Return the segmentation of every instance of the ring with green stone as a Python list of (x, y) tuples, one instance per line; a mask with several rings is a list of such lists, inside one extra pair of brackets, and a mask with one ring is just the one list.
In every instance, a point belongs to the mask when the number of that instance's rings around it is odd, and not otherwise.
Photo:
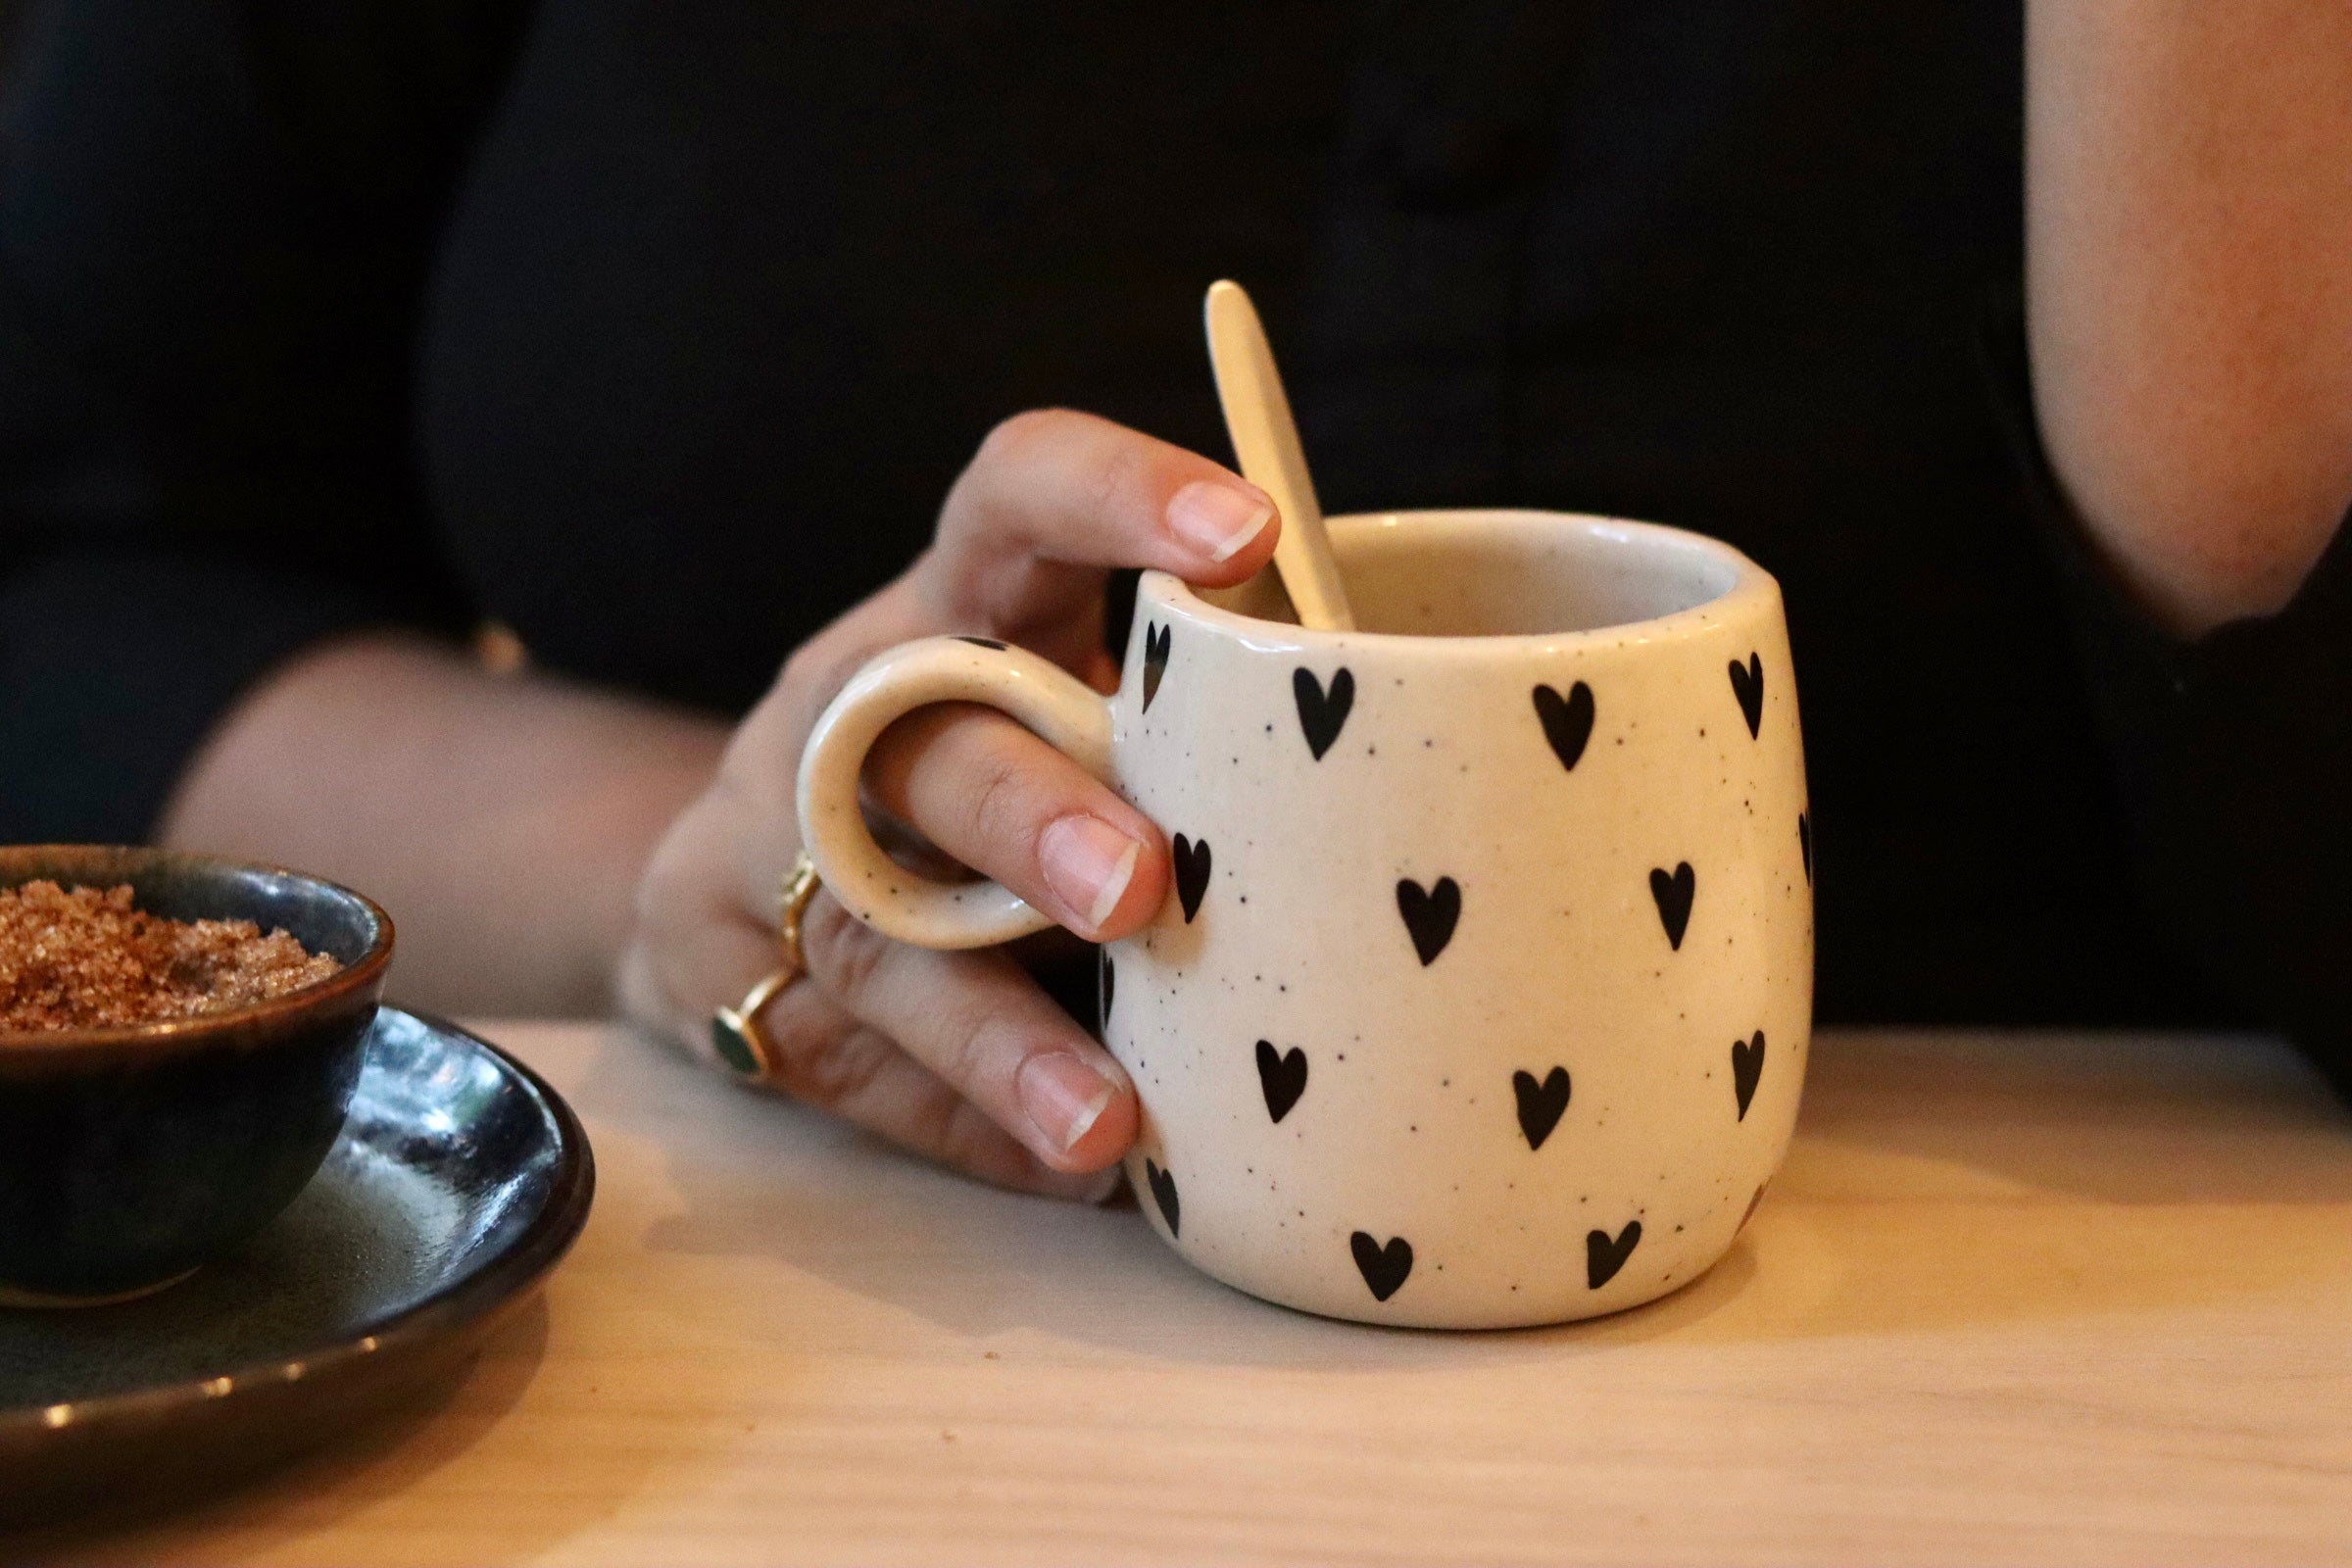
[(720, 1059), (744, 1078), (755, 1081), (775, 1081), (780, 1074), (781, 1056), (758, 1025), (759, 1015), (774, 997), (807, 971), (802, 947), (802, 921), (808, 905), (821, 885), (812, 858), (803, 849), (779, 886), (778, 948), (786, 966), (762, 977), (736, 1006), (714, 1008), (710, 1028), (712, 1045)]
[(750, 1080), (766, 1081), (776, 1078), (781, 1058), (757, 1022), (760, 1014), (773, 998), (800, 976), (800, 969), (780, 969), (761, 978), (736, 1006), (715, 1008), (710, 1027), (712, 1044), (718, 1055), (733, 1071)]

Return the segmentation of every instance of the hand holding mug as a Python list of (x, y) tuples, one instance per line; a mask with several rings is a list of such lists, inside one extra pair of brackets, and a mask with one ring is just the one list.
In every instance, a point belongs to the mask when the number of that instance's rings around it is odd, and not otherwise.
[(1318, 631), (1238, 613), (1160, 571), (1143, 576), (1125, 678), (1109, 697), (1036, 655), (982, 639), (931, 638), (887, 652), (856, 675), (818, 721), (801, 768), (801, 828), (834, 895), (861, 919), (903, 941), (948, 950), (1004, 941), (1068, 917), (1019, 885), (933, 882), (892, 861), (868, 835), (858, 784), (869, 751), (909, 713), (968, 702), (1002, 708), (1171, 833), (1173, 894), (1103, 950), (1105, 1038), (1141, 1093), (1142, 1128), (1128, 1169), (1164, 1238), (1203, 1270), (1261, 1297), (1336, 1316), (1416, 1326), (1490, 1327), (1564, 1320), (1637, 1304), (1697, 1277), (1731, 1247), (1787, 1150), (1810, 1031), (1812, 839), (1787, 638), (1777, 584), (1728, 545), (1654, 525), (1540, 513), (1461, 512), (1333, 518), (1332, 535), (1361, 630)]
[[(994, 431), (946, 500), (933, 545), (902, 575), (803, 647), (734, 736), (713, 785), (675, 822), (643, 877), (620, 978), (631, 1014), (708, 1054), (713, 1009), (733, 1004), (776, 964), (777, 887), (799, 852), (793, 779), (817, 710), (876, 652), (925, 636), (956, 633), (1023, 647), (1074, 685), (1108, 690), (1119, 674), (1102, 640), (1106, 569), (1140, 565), (1211, 587), (1244, 581), (1270, 559), (1279, 524), (1264, 494), (1212, 462), (1087, 415), (1053, 411), (1019, 416)], [(808, 973), (774, 997), (756, 1021), (781, 1062), (774, 1087), (992, 1182), (1075, 1197), (1105, 1194), (1138, 1124), (1130, 1077), (1003, 952), (933, 952), (885, 939), (820, 893), (802, 925)], [(964, 705), (914, 711), (877, 737), (863, 776), (871, 807), (942, 855), (990, 876), (1052, 923), (1091, 941), (1124, 936), (1153, 917), (1171, 886), (1167, 846), (1150, 816), (1017, 723), (988, 709)]]

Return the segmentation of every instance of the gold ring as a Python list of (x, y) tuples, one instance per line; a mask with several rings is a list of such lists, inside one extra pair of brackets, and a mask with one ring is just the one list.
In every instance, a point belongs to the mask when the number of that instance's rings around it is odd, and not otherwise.
[(795, 976), (806, 971), (806, 963), (802, 949), (802, 925), (807, 908), (821, 885), (818, 871), (808, 852), (804, 848), (782, 881), (779, 898), (778, 947), (789, 968)]
[(777, 970), (761, 978), (737, 1005), (714, 1008), (710, 1028), (712, 1045), (723, 1063), (744, 1077), (756, 1081), (769, 1081), (777, 1075), (781, 1060), (757, 1021), (760, 1013), (772, 999), (799, 977), (796, 970)]
[(807, 971), (802, 947), (802, 922), (808, 906), (821, 883), (812, 859), (804, 849), (780, 886), (777, 945), (785, 965), (760, 979), (735, 1006), (714, 1008), (710, 1028), (713, 1048), (723, 1062), (746, 1079), (771, 1082), (779, 1076), (782, 1058), (758, 1022), (760, 1014), (775, 997)]

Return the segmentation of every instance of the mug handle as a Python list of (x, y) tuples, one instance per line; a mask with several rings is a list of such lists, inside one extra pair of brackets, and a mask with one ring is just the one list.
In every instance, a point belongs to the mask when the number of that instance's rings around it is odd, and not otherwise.
[(889, 725), (917, 708), (944, 702), (974, 702), (1010, 715), (1098, 779), (1109, 783), (1112, 724), (1108, 700), (1069, 673), (1035, 654), (987, 639), (940, 636), (892, 648), (863, 665), (820, 715), (804, 750), (797, 783), (801, 837), (829, 893), (861, 921), (893, 939), (931, 949), (964, 949), (1004, 943), (1057, 923), (995, 881), (944, 884), (911, 872), (888, 857), (873, 838), (860, 806), (859, 780), (869, 748)]

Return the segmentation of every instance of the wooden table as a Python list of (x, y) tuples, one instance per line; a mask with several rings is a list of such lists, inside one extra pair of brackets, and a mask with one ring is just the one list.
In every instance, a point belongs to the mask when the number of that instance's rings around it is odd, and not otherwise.
[(1129, 1208), (1092, 1211), (999, 1194), (918, 1165), (799, 1109), (748, 1096), (615, 1030), (495, 1023), (484, 1030), (548, 1073), (585, 1114), (602, 1167), (598, 1208), (574, 1256), (434, 1413), (169, 1522), (67, 1544), (57, 1560), (160, 1562), (1574, 1563), (2352, 1562), (2352, 1122), (2282, 1047), (2253, 1040), (1849, 1031), (1820, 1039), (1798, 1145), (1753, 1227), (1713, 1274), (1661, 1303), (1585, 1326), (1470, 1336), (1361, 1329), (1259, 1304), (1189, 1271)]

